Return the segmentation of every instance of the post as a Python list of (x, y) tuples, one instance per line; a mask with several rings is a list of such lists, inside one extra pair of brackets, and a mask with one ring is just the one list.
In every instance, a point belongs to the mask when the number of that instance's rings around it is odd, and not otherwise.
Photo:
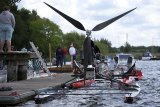
[(28, 60), (25, 59), (21, 61), (18, 61), (18, 65), (17, 74), (17, 80), (26, 80), (27, 78), (27, 71), (28, 67), (27, 69), (28, 65)]
[(17, 61), (11, 60), (8, 61), (7, 70), (7, 82), (12, 81), (17, 81), (17, 71), (18, 73), (17, 69), (18, 71)]
[(51, 65), (51, 43), (49, 41), (49, 57), (50, 67)]

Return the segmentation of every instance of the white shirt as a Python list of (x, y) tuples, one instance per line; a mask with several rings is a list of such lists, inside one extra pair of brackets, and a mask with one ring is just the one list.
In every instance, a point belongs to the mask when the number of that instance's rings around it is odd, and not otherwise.
[(69, 50), (69, 54), (71, 55), (75, 55), (76, 53), (76, 51), (74, 47), (70, 47)]
[(15, 25), (15, 20), (14, 16), (11, 12), (7, 11), (3, 11), (0, 15), (0, 24), (10, 24), (14, 29)]

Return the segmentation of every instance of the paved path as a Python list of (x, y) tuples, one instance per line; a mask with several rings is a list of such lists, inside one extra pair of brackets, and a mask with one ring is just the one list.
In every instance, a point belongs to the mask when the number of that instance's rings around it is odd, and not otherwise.
[(71, 73), (63, 73), (59, 74), (55, 74), (52, 76), (43, 77), (37, 78), (28, 79), (28, 80), (19, 81), (4, 83), (0, 83), (0, 87), (11, 87), (14, 89), (10, 91), (0, 91), (0, 96), (2, 95), (6, 95), (12, 92), (13, 91), (17, 91), (18, 94), (22, 94), (30, 91), (40, 89), (49, 87), (53, 87), (57, 85), (59, 85), (71, 79), (72, 77), (71, 78)]
[(27, 80), (17, 81), (4, 83), (0, 83), (0, 88), (5, 87), (10, 87), (13, 89), (9, 91), (0, 91), (0, 105), (13, 105), (24, 102), (28, 100), (33, 99), (34, 97), (37, 93), (37, 91), (41, 90), (42, 88), (42, 90), (50, 87), (54, 87), (62, 84), (73, 78), (72, 76), (71, 78), (72, 73), (62, 73), (58, 74), (53, 74), (52, 76), (48, 76), (36, 78), (32, 78)]

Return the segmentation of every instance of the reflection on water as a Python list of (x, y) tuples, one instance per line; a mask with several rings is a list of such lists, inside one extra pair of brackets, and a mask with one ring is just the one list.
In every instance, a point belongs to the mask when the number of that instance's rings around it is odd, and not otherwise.
[[(132, 104), (129, 104), (123, 103), (123, 95), (118, 95), (112, 94), (106, 95), (91, 95), (89, 96), (85, 95), (81, 95), (77, 96), (75, 95), (65, 96), (59, 99), (56, 99), (52, 101), (48, 102), (44, 104), (35, 104), (34, 101), (29, 101), (24, 104), (19, 105), (19, 107), (23, 106), (26, 107), (66, 107), (160, 107), (160, 61), (137, 61), (136, 63), (136, 67), (142, 70), (143, 74), (144, 75), (143, 80), (139, 81), (139, 83), (141, 87), (141, 91), (138, 97), (136, 102)], [(83, 91), (82, 92), (83, 94)]]

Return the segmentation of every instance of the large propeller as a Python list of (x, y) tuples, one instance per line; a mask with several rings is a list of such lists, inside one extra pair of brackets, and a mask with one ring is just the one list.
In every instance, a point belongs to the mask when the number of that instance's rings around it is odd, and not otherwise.
[[(44, 3), (56, 12), (68, 21), (77, 28), (83, 31), (87, 31), (86, 30), (82, 24), (78, 21), (63, 13), (50, 5), (45, 2)], [(95, 26), (92, 30), (93, 31), (98, 31), (104, 28), (114, 22), (127, 14), (136, 9), (135, 7), (134, 9), (132, 9), (126, 12), (111, 19), (101, 23)]]
[[(83, 31), (86, 31), (87, 38), (86, 36), (83, 46), (84, 45), (83, 49), (84, 47), (84, 74), (86, 74), (87, 69), (86, 71), (88, 65), (92, 65), (93, 63), (93, 59), (92, 61), (93, 55), (92, 56), (93, 52), (91, 45), (91, 38), (90, 40), (91, 31), (98, 31), (104, 28), (114, 22), (127, 14), (136, 9), (136, 8), (130, 10), (111, 19), (107, 21), (101, 23), (97, 25), (91, 30), (86, 30), (82, 24), (78, 21), (63, 13), (50, 5), (45, 2), (44, 3), (60, 15), (68, 21), (77, 28)], [(85, 80), (86, 79), (86, 75), (84, 75)]]

